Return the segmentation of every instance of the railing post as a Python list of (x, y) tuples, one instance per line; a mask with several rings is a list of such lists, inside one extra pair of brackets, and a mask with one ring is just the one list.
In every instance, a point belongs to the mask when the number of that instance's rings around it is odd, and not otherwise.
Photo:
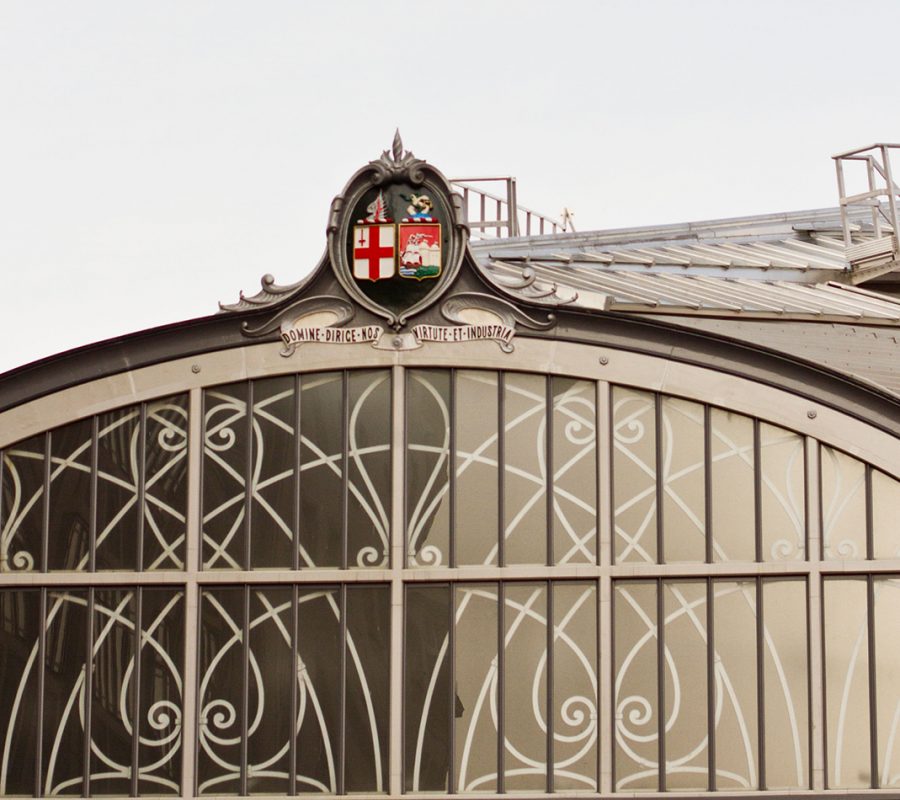
[(507, 203), (509, 219), (509, 226), (508, 228), (510, 237), (515, 237), (519, 235), (518, 220), (517, 210), (518, 210), (516, 186), (516, 179), (510, 176), (507, 180)]
[(845, 199), (846, 194), (844, 180), (842, 159), (838, 157), (835, 162), (840, 202), (840, 211), (844, 242), (845, 246), (850, 246), (851, 242), (846, 204)]

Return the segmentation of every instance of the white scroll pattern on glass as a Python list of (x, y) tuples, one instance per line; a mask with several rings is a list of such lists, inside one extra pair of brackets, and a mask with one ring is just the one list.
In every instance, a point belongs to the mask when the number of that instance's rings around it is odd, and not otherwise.
[[(713, 677), (708, 677), (707, 580), (697, 581), (664, 581), (663, 585), (664, 647), (660, 655), (657, 626), (658, 602), (656, 582), (618, 583), (615, 592), (615, 675), (614, 696), (616, 789), (621, 791), (658, 790), (663, 771), (667, 789), (704, 791), (709, 787), (709, 740), (708, 707), (712, 700), (716, 750), (714, 771), (716, 788), (742, 790), (758, 788), (760, 757), (758, 750), (759, 709), (765, 710), (767, 788), (802, 788), (808, 785), (808, 741), (805, 582), (796, 580), (762, 582), (764, 608), (771, 611), (761, 633), (763, 680), (758, 681), (756, 666), (759, 643), (756, 619), (758, 608), (755, 580), (713, 580)], [(660, 769), (660, 726), (665, 729), (665, 765)], [(659, 684), (663, 684), (665, 711), (660, 714)], [(757, 695), (757, 686), (765, 686), (764, 698)], [(658, 670), (662, 655), (662, 682)]]
[[(292, 586), (256, 588), (224, 587), (204, 591), (201, 633), (202, 646), (199, 691), (199, 733), (198, 788), (200, 794), (240, 793), (243, 775), (248, 793), (298, 793), (382, 792), (386, 789), (387, 661), (388, 588), (381, 586), (354, 587), (345, 593), (357, 602), (342, 608), (340, 589), (305, 587), (298, 590), (296, 631), (293, 623)], [(297, 784), (289, 787), (292, 773)]]
[[(342, 540), (347, 537), (347, 567), (384, 567), (389, 561), (390, 459), (390, 380), (387, 371), (364, 371), (345, 377), (342, 373), (302, 376), (300, 406), (299, 481), (296, 472), (296, 390), (293, 377), (257, 381), (209, 390), (205, 393), (204, 436), (203, 558), (206, 569), (242, 569), (249, 550), (251, 567), (291, 567), (295, 528), (298, 524), (299, 567), (342, 566)], [(247, 539), (247, 477), (250, 481), (250, 543)], [(300, 519), (294, 520), (294, 496), (300, 493)], [(253, 411), (249, 431), (246, 410), (252, 392)], [(346, 503), (348, 520), (339, 511)]]
[[(88, 570), (90, 516), (95, 515), (97, 569), (137, 569), (136, 533), (140, 525), (143, 542), (141, 565), (144, 570), (183, 569), (186, 509), (187, 419), (186, 397), (182, 396), (101, 415), (97, 419), (97, 507), (90, 508), (93, 436), (90, 418), (7, 448), (3, 453), (0, 513), (0, 571), (37, 570), (46, 556), (50, 569)], [(50, 554), (41, 554), (44, 507), (48, 488), (50, 497), (49, 524)], [(45, 485), (47, 435), (50, 439), (49, 488)], [(143, 509), (137, 507), (143, 490)]]
[[(43, 795), (82, 794), (87, 782), (91, 794), (129, 794), (134, 780), (139, 794), (163, 795), (180, 793), (180, 758), (182, 729), (183, 591), (148, 587), (143, 589), (51, 590), (4, 589), (0, 593), (3, 610), (3, 635), (10, 647), (4, 647), (3, 728), (0, 732), (0, 794), (31, 794), (37, 783)], [(34, 777), (36, 717), (40, 718), (41, 742), (40, 776)], [(90, 658), (87, 654), (88, 609), (93, 608)], [(41, 591), (46, 593), (46, 618), (42, 624), (39, 616)], [(135, 636), (137, 605), (141, 604), (141, 637)], [(86, 745), (90, 766), (89, 777), (84, 774)], [(135, 782), (133, 754), (138, 753), (138, 770)], [(44, 665), (39, 657), (43, 637)]]

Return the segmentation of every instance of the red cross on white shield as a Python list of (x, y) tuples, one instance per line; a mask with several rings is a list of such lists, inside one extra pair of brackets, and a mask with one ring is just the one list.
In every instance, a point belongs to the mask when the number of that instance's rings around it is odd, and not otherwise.
[(353, 274), (356, 279), (374, 281), (393, 277), (395, 270), (395, 230), (393, 225), (374, 225), (354, 226), (353, 253)]

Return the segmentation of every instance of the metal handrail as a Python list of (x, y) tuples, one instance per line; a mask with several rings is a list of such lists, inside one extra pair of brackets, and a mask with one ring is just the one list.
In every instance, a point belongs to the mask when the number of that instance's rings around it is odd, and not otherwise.
[[(570, 231), (574, 231), (570, 212), (566, 211), (564, 220), (553, 218), (518, 204), (516, 181), (515, 177), (476, 177), (451, 179), (451, 184), (462, 191), (463, 201), (470, 229), (478, 232), (483, 236), (488, 236), (487, 230), (493, 229), (495, 237), (499, 238), (505, 234), (511, 237), (522, 235), (543, 235), (548, 232), (554, 233)], [(504, 196), (473, 186), (474, 183), (501, 183), (505, 186)], [(476, 213), (472, 213), (473, 200)], [(532, 228), (537, 228), (537, 233), (533, 233)]]
[[(852, 246), (851, 227), (848, 210), (852, 206), (869, 208), (876, 239), (884, 238), (883, 225), (888, 224), (893, 241), (892, 247), (896, 258), (898, 254), (898, 198), (900, 198), (900, 187), (893, 181), (890, 158), (890, 150), (900, 149), (900, 144), (890, 143), (878, 143), (862, 148), (852, 150), (832, 156), (835, 162), (840, 200), (840, 210), (844, 242), (847, 247)], [(849, 162), (863, 162), (866, 166), (866, 176), (868, 191), (850, 195), (846, 192), (844, 166)], [(887, 211), (882, 203), (880, 198), (887, 198)]]

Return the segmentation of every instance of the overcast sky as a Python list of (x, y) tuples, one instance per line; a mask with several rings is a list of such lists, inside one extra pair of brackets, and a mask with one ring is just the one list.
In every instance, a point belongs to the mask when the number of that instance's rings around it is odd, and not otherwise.
[(4, 298), (0, 315), (0, 371), (83, 344), (216, 311), (216, 301), (234, 302), (241, 288), (252, 295), (267, 271), (281, 283), (294, 282), (315, 266), (324, 248), (328, 205), (354, 171), (389, 146), (397, 125), (408, 148), (449, 175), (516, 175), (522, 204), (553, 215), (570, 206), (579, 231), (831, 206), (837, 203), (832, 153), (877, 141), (900, 141), (895, 43), (900, 30), (900, 1), (638, 0), (583, 2), (409, 2), (191, 1), (0, 0), (0, 268)]

